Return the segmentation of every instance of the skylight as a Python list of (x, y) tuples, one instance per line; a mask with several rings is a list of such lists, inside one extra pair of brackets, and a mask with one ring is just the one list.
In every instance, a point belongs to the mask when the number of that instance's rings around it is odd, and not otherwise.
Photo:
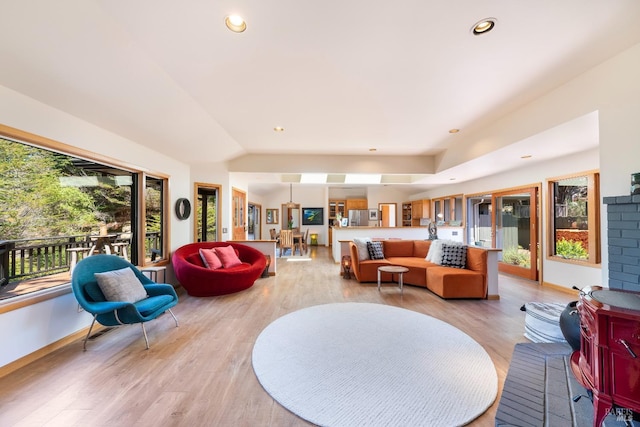
[(346, 174), (344, 184), (380, 184), (381, 180), (381, 174)]
[(302, 173), (300, 179), (300, 183), (315, 184), (323, 184), (327, 182), (327, 174), (319, 173)]

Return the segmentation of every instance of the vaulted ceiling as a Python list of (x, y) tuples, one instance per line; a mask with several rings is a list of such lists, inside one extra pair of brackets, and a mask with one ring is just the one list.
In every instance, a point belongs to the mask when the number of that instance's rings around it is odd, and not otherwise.
[[(369, 171), (385, 164), (389, 179), (423, 188), (444, 183), (454, 173), (462, 180), (493, 173), (512, 166), (509, 157), (535, 153), (534, 161), (597, 146), (597, 117), (589, 115), (548, 131), (567, 142), (561, 150), (542, 134), (478, 156), (474, 165), (467, 159), (446, 170), (439, 170), (433, 159), (444, 151), (456, 151), (459, 139), (471, 140), (474, 132), (640, 41), (640, 3), (636, 0), (540, 0), (533, 2), (498, 0), (400, 0), (392, 2), (272, 0), (172, 1), (164, 0), (1, 0), (3, 35), (0, 39), (0, 84), (188, 164), (227, 162), (231, 171), (259, 173), (277, 182), (301, 172), (328, 172), (334, 174)], [(224, 18), (232, 13), (244, 16), (247, 30), (236, 34), (225, 28)], [(490, 16), (497, 22), (492, 32), (478, 36), (471, 34), (472, 24)]]

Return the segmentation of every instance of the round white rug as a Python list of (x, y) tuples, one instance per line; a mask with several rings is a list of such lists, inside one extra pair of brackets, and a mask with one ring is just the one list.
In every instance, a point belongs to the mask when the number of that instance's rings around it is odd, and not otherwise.
[(364, 303), (340, 303), (315, 306), (294, 312), (277, 319), (262, 331), (255, 342), (252, 358), (255, 374), (265, 390), (281, 405), (307, 421), (324, 426), (453, 426), (466, 424), (482, 414), (495, 400), (498, 388), (497, 374), (491, 358), (478, 343), (458, 329), (437, 319), (415, 312), (387, 305)]

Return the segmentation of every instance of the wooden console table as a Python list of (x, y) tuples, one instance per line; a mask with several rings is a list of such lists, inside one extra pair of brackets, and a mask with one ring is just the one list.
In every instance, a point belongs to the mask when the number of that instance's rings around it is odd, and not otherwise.
[(593, 426), (599, 427), (604, 419), (613, 409), (640, 412), (640, 336), (640, 293), (606, 289), (599, 287), (588, 287), (581, 291), (577, 308), (580, 316), (581, 338), (581, 349), (571, 355), (571, 369), (577, 379), (584, 387), (593, 392), (594, 418)]

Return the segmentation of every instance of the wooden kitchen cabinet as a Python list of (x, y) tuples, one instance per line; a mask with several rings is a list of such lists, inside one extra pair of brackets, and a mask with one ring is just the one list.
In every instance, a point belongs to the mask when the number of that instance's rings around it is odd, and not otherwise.
[(430, 214), (430, 199), (424, 199), (411, 202), (411, 226), (420, 226), (420, 220), (423, 218), (429, 218)]
[(368, 209), (368, 200), (366, 199), (347, 199), (346, 202), (346, 208), (347, 214), (349, 210), (359, 210)]

